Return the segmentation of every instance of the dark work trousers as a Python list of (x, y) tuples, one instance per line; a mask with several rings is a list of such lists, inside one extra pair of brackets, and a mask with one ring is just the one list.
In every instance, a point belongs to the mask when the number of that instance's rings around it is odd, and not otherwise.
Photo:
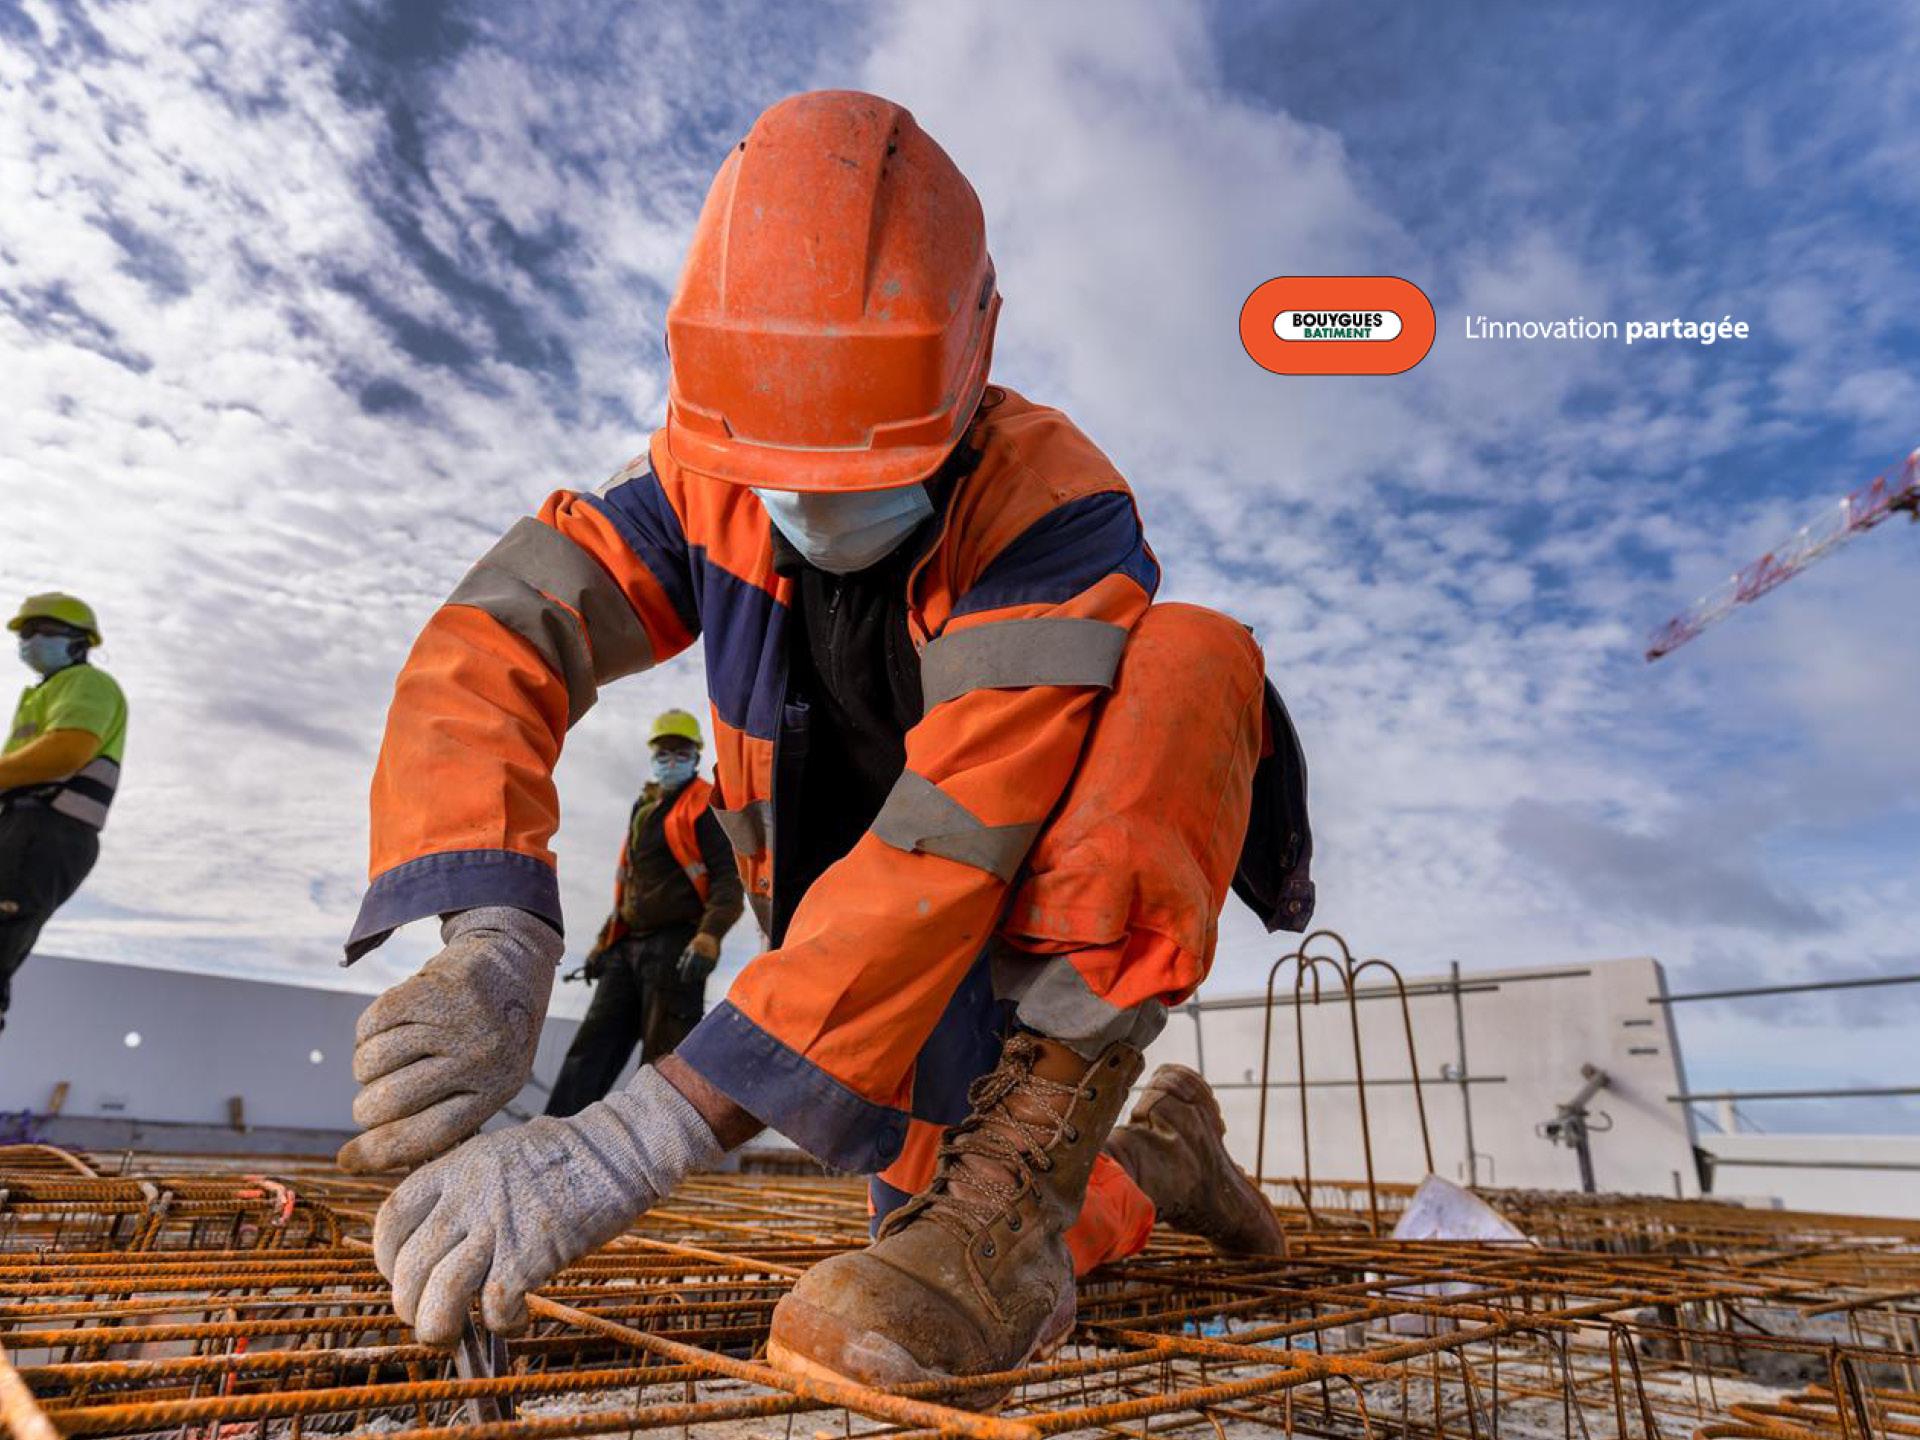
[(13, 803), (0, 806), (0, 1028), (4, 1028), (12, 978), (31, 952), (46, 921), (78, 888), (98, 858), (99, 832), (80, 821), (36, 805)]
[(703, 1016), (705, 981), (683, 985), (677, 974), (678, 959), (697, 931), (693, 926), (669, 928), (623, 939), (607, 949), (591, 1003), (565, 1059), (550, 1096), (546, 1114), (567, 1117), (608, 1094), (639, 1042), (643, 1065), (670, 1053)]

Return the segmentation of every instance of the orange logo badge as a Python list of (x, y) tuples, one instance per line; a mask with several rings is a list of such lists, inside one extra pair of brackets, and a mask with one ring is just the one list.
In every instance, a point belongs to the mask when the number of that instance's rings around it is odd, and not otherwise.
[(1240, 337), (1249, 357), (1275, 374), (1398, 374), (1418, 364), (1432, 347), (1437, 321), (1430, 301), (1416, 285), (1392, 276), (1287, 276), (1269, 280), (1252, 291), (1240, 313)]

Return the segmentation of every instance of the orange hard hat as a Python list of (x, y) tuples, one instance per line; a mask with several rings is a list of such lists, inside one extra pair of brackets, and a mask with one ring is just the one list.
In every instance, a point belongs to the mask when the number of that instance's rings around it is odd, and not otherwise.
[(728, 483), (779, 490), (826, 492), (878, 490), (911, 484), (933, 474), (969, 425), (985, 385), (999, 303), (979, 199), (962, 173), (905, 109), (878, 96), (823, 90), (790, 97), (767, 110), (723, 163), (705, 202), (666, 321), (671, 375), (666, 445), (682, 470)]

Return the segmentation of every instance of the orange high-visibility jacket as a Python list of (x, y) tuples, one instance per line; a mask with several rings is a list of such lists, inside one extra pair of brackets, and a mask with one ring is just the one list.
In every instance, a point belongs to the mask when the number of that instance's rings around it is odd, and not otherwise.
[(713, 789), (712, 784), (696, 776), (674, 801), (663, 822), (663, 834), (669, 850), (682, 869), (703, 905), (709, 898), (710, 886), (707, 867), (702, 857), (696, 831), (698, 818), (709, 802)]
[[(559, 819), (553, 772), (566, 730), (594, 703), (598, 685), (661, 662), (703, 637), (717, 761), (715, 812), (734, 845), (750, 903), (773, 939), (678, 1052), (726, 1093), (831, 1165), (876, 1171), (898, 1155), (907, 1129), (902, 1083), (934, 1022), (984, 947), (1027, 850), (1072, 777), (1100, 694), (1110, 686), (1129, 632), (1150, 603), (1159, 575), (1126, 484), (1105, 456), (1060, 413), (991, 387), (969, 439), (980, 458), (949, 495), (939, 536), (908, 579), (909, 630), (920, 652), (925, 714), (906, 736), (906, 768), (866, 835), (801, 896), (780, 896), (775, 837), (807, 823), (784, 798), (801, 788), (776, 772), (776, 742), (783, 729), (791, 581), (775, 573), (769, 518), (749, 489), (682, 478), (657, 432), (648, 451), (593, 495), (560, 490), (476, 565), (423, 630), (399, 678), (372, 792), (372, 881), (348, 945), (353, 958), (408, 920), (478, 905), (512, 905), (561, 921), (550, 839)], [(898, 1024), (839, 1025), (848, 1013)]]
[[(697, 833), (698, 819), (707, 808), (713, 792), (712, 785), (697, 776), (686, 784), (674, 799), (662, 821), (663, 838), (670, 854), (680, 867), (703, 905), (707, 903), (712, 888)], [(624, 917), (631, 845), (634, 838), (640, 810), (648, 802), (645, 793), (633, 806), (622, 839), (616, 866), (613, 907), (594, 947), (598, 950), (616, 942), (631, 932)]]

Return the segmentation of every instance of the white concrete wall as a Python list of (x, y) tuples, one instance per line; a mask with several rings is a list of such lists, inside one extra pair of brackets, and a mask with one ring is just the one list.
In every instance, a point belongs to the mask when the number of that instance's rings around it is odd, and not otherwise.
[[(371, 995), (35, 954), (16, 975), (7, 1028), (0, 1035), (0, 1112), (44, 1111), (57, 1084), (69, 1083), (64, 1115), (227, 1125), (229, 1096), (241, 1095), (249, 1125), (351, 1131), (352, 1082), (350, 1063), (354, 1026)], [(549, 1020), (536, 1059), (535, 1075), (551, 1082), (578, 1022)], [(545, 1097), (530, 1086), (517, 1100), (518, 1107), (538, 1114)], [(137, 1048), (124, 1043), (135, 1032), (141, 1037)]]
[[(1479, 1183), (1506, 1187), (1579, 1188), (1575, 1153), (1536, 1136), (1535, 1129), (1580, 1089), (1582, 1064), (1600, 1066), (1613, 1082), (1591, 1105), (1611, 1118), (1613, 1128), (1592, 1138), (1597, 1184), (1601, 1190), (1666, 1195), (1699, 1193), (1688, 1118), (1666, 1098), (1685, 1089), (1666, 1007), (1649, 1002), (1664, 986), (1658, 962), (1643, 957), (1545, 971), (1475, 971), (1462, 976), (1466, 1045)], [(1198, 1048), (1192, 1012), (1176, 1011), (1148, 1059), (1196, 1065), (1204, 1047), (1204, 1072), (1221, 1096), (1235, 1156), (1254, 1169), (1262, 1052), (1260, 1008), (1218, 1008), (1222, 998), (1203, 994)], [(1418, 1182), (1426, 1170), (1399, 1003), (1370, 997), (1358, 1006), (1375, 1174), (1382, 1181)], [(1416, 993), (1408, 1002), (1436, 1172), (1457, 1182), (1468, 1179), (1461, 1087), (1443, 1080), (1443, 1067), (1460, 1063), (1453, 995)], [(1309, 1090), (1314, 1179), (1364, 1179), (1357, 1089), (1349, 1084)], [(1309, 1080), (1350, 1082), (1354, 1078), (1352, 1007), (1334, 999), (1333, 971), (1322, 968), (1324, 1001), (1301, 1009)], [(1298, 1089), (1277, 1086), (1269, 1091), (1264, 1169), (1267, 1176), (1299, 1176), (1304, 1166)], [(1272, 1021), (1272, 1081), (1299, 1079), (1293, 1008), (1276, 1006)], [(1376, 966), (1359, 977), (1363, 991), (1390, 978)], [(1292, 997), (1292, 966), (1281, 972), (1275, 994)], [(1408, 976), (1410, 987), (1446, 981), (1447, 976)]]
[[(10, 1026), (0, 1037), (0, 1111), (44, 1110), (57, 1083), (69, 1082), (65, 1115), (225, 1126), (230, 1096), (242, 1095), (251, 1126), (349, 1130), (353, 1090), (349, 1065), (354, 1024), (368, 995), (37, 954), (18, 974)], [(1697, 1190), (1684, 1122), (1663, 1097), (1682, 1088), (1664, 1013), (1645, 999), (1659, 989), (1658, 967), (1648, 959), (1582, 966), (1557, 979), (1517, 982), (1498, 973), (1469, 974), (1464, 997), (1470, 1073), (1489, 1082), (1472, 1086), (1481, 1183), (1566, 1188), (1578, 1183), (1574, 1156), (1535, 1137), (1532, 1128), (1578, 1087), (1581, 1062), (1600, 1064), (1615, 1077), (1615, 1087), (1595, 1103), (1614, 1117), (1616, 1129), (1593, 1140), (1601, 1187), (1671, 1194), (1677, 1170), (1686, 1194)], [(1377, 1175), (1384, 1180), (1418, 1181), (1424, 1172), (1397, 1004), (1375, 999), (1359, 1006)], [(1220, 1089), (1236, 1153), (1252, 1168), (1260, 1067), (1259, 1010), (1213, 1009), (1204, 1012), (1205, 1073)], [(1453, 999), (1420, 994), (1410, 1001), (1437, 1170), (1450, 1178), (1466, 1178), (1459, 1087), (1440, 1082), (1441, 1065), (1457, 1060)], [(1353, 1180), (1364, 1176), (1353, 1088), (1312, 1090), (1315, 1176)], [(1311, 1078), (1352, 1078), (1349, 1009), (1330, 1002), (1305, 1011)], [(1269, 1099), (1266, 1173), (1295, 1176), (1302, 1170), (1297, 1089), (1274, 1088)], [(1149, 1059), (1195, 1063), (1194, 1020), (1176, 1012)], [(552, 1019), (543, 1037), (535, 1075), (550, 1083), (577, 1024)], [(1275, 1011), (1273, 1079), (1296, 1079), (1290, 1009)], [(530, 1086), (517, 1105), (537, 1114), (545, 1097)], [(129, 1049), (123, 1039), (136, 1031), (142, 1044)]]
[[(67, 1082), (66, 1116), (225, 1127), (230, 1096), (243, 1096), (248, 1124), (264, 1128), (351, 1130), (351, 1034), (368, 995), (37, 954), (18, 974), (9, 1026), (0, 1036), (0, 1112), (44, 1111), (57, 1084)], [(1614, 1081), (1593, 1103), (1615, 1126), (1592, 1138), (1598, 1183), (1602, 1189), (1667, 1195), (1699, 1193), (1685, 1117), (1664, 1098), (1685, 1088), (1666, 1008), (1648, 1002), (1663, 986), (1657, 963), (1635, 958), (1551, 971), (1467, 973), (1462, 997), (1481, 1184), (1562, 1189), (1577, 1186), (1576, 1158), (1533, 1133), (1579, 1086), (1582, 1063), (1598, 1064)], [(1376, 1173), (1381, 1180), (1417, 1182), (1425, 1172), (1398, 1004), (1366, 998), (1358, 1006)], [(1920, 1216), (1920, 1169), (1834, 1170), (1743, 1164), (1720, 1169), (1716, 1192), (1804, 1209)], [(1441, 1078), (1459, 1059), (1453, 996), (1417, 992), (1409, 1002), (1437, 1172), (1459, 1181), (1468, 1177), (1460, 1087)], [(1204, 1071), (1221, 1095), (1235, 1155), (1254, 1168), (1262, 1018), (1259, 1008), (1205, 1008), (1201, 1013)], [(1700, 1144), (1730, 1159), (1834, 1159), (1920, 1165), (1920, 1137), (1783, 1136), (1702, 1136)], [(1324, 1181), (1364, 1177), (1354, 1087), (1312, 1088), (1313, 1174)], [(1351, 1009), (1330, 999), (1304, 1009), (1309, 1079), (1351, 1081)], [(1296, 1177), (1303, 1171), (1298, 1089), (1277, 1085), (1269, 1093), (1265, 1171), (1270, 1176)], [(1148, 1063), (1197, 1063), (1195, 1019), (1181, 1010), (1152, 1049)], [(1272, 1080), (1297, 1080), (1292, 1009), (1274, 1010)], [(558, 1018), (547, 1023), (534, 1073), (550, 1083), (577, 1025)], [(537, 1114), (545, 1096), (530, 1085), (516, 1106)], [(1385, 978), (1375, 969), (1361, 979), (1364, 988)], [(1415, 987), (1447, 978), (1408, 976)], [(1291, 974), (1277, 988), (1291, 996)]]

